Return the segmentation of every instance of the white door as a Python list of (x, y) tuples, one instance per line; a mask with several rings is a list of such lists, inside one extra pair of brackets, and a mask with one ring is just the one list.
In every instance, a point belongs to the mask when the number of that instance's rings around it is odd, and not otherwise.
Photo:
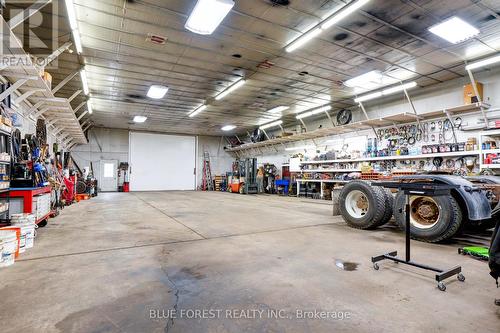
[(130, 191), (153, 191), (176, 190), (195, 190), (196, 144), (196, 138), (192, 136), (166, 135), (137, 132), (130, 132), (129, 138), (130, 178)]
[(113, 192), (117, 191), (118, 183), (117, 166), (118, 162), (115, 160), (100, 160), (100, 182), (99, 186), (102, 192)]

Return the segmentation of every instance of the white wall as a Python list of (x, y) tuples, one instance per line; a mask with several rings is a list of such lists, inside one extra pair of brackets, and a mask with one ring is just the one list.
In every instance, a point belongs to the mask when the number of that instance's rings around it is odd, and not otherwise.
[(88, 133), (89, 144), (85, 145), (79, 145), (72, 148), (72, 156), (73, 158), (80, 168), (90, 167), (92, 162), (96, 179), (100, 179), (100, 172), (99, 161), (104, 160), (116, 160), (119, 162), (128, 162), (129, 156), (129, 132), (126, 130), (99, 128), (92, 128)]

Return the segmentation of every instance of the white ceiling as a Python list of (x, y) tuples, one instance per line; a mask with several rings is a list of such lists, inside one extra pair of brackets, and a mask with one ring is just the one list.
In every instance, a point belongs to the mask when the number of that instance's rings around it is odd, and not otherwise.
[[(83, 57), (67, 53), (60, 57), (60, 70), (54, 74), (55, 84), (85, 62), (94, 108), (92, 119), (96, 126), (142, 129), (166, 132), (217, 135), (223, 125), (235, 124), (239, 133), (253, 130), (266, 116), (266, 110), (282, 105), (291, 106), (284, 114), (285, 125), (295, 123), (295, 112), (331, 102), (333, 110), (353, 106), (354, 90), (341, 84), (348, 79), (376, 69), (400, 80), (414, 80), (423, 87), (464, 76), (464, 61), (497, 52), (500, 48), (500, 0), (373, 0), (358, 11), (293, 53), (285, 53), (284, 46), (348, 0), (291, 0), (288, 6), (273, 5), (271, 0), (236, 0), (236, 5), (213, 35), (207, 36), (197, 35), (185, 29), (184, 24), (197, 0), (74, 0), (83, 42)], [(453, 45), (428, 32), (429, 27), (453, 15), (457, 15), (482, 30), (478, 37), (457, 45)], [(212, 101), (213, 97), (239, 78), (243, 71), (248, 81), (244, 86), (221, 101)], [(151, 84), (164, 84), (171, 88), (164, 99), (156, 101), (144, 97)], [(69, 96), (82, 85), (77, 76), (60, 94)], [(152, 33), (168, 38), (166, 45), (155, 45), (146, 38)], [(193, 118), (186, 116), (206, 100), (210, 105), (204, 112)], [(140, 125), (130, 124), (134, 115), (148, 115), (148, 121)], [(266, 61), (272, 63), (271, 69), (259, 66)], [(61, 34), (61, 44), (71, 38), (67, 35)], [(63, 9), (59, 15), (65, 16), (64, 1), (60, 1)], [(78, 99), (72, 103), (80, 104)]]

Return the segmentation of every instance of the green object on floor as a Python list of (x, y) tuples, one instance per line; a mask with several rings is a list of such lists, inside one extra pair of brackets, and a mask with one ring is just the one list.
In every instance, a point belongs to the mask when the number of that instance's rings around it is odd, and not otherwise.
[(486, 260), (490, 259), (489, 258), (489, 249), (484, 247), (479, 247), (469, 246), (471, 247), (467, 247), (459, 248), (458, 251), (459, 254), (468, 255), (470, 255), (474, 257)]

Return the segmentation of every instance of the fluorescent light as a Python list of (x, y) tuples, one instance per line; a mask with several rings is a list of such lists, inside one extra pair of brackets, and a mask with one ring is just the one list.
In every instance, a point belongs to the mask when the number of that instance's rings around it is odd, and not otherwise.
[(286, 151), (304, 150), (311, 150), (316, 149), (316, 146), (302, 146), (298, 147), (293, 147), (285, 148)]
[(284, 123), (282, 122), (284, 121), (280, 120), (278, 121), (277, 121), (260, 126), (260, 129), (263, 130), (274, 127), (278, 126)]
[(76, 16), (76, 13), (73, 0), (65, 0), (70, 26), (74, 40), (75, 44), (75, 47), (78, 54), (81, 54), (83, 50), (81, 41), (81, 37), (78, 28), (78, 24)]
[(454, 44), (467, 40), (479, 34), (481, 32), (476, 28), (458, 17), (455, 16), (447, 20), (428, 29), (429, 31), (438, 36)]
[(383, 76), (381, 72), (377, 70), (375, 70), (358, 76), (348, 80), (343, 83), (348, 87), (363, 87), (367, 84), (368, 84), (381, 81), (381, 80)]
[(168, 91), (169, 88), (165, 86), (159, 85), (152, 85), (149, 90), (147, 94), (148, 97), (154, 99), (160, 99), (164, 97)]
[(66, 6), (67, 11), (71, 30), (75, 30), (78, 29), (77, 21), (76, 16), (73, 0), (65, 0)]
[(221, 128), (223, 132), (224, 131), (231, 131), (235, 129), (237, 127), (233, 125), (227, 125)]
[(343, 7), (341, 9), (325, 20), (321, 27), (321, 28), (325, 30), (329, 28), (357, 10), (363, 6), (371, 0), (359, 0), (357, 1), (351, 2), (350, 4)]
[(203, 105), (201, 106), (196, 109), (191, 113), (189, 115), (190, 119), (191, 118), (197, 115), (203, 111), (207, 108), (207, 105)]
[(216, 101), (221, 100), (228, 95), (242, 86), (247, 82), (243, 79), (241, 79), (232, 85), (221, 93), (216, 96), (215, 99), (218, 100)]
[(78, 54), (81, 54), (83, 51), (81, 40), (79, 32), (79, 30), (73, 30), (72, 32), (73, 34), (75, 45), (76, 50)]
[(417, 83), (415, 82), (411, 82), (409, 83), (397, 86), (383, 90), (382, 92), (383, 96), (388, 95), (405, 90), (413, 88), (417, 86)]
[(331, 110), (331, 106), (325, 106), (318, 109), (302, 113), (296, 116), (296, 119), (300, 120), (301, 119), (305, 118)]
[(479, 61), (475, 62), (470, 64), (465, 67), (466, 70), (472, 70), (476, 69), (489, 65), (499, 62), (500, 62), (500, 55), (498, 55)]
[(89, 95), (89, 87), (86, 73), (85, 69), (82, 69), (80, 72), (81, 79), (85, 95)]
[(147, 117), (145, 116), (135, 116), (133, 120), (136, 123), (144, 123), (147, 119)]
[(92, 114), (93, 112), (92, 106), (90, 100), (88, 100), (87, 103), (87, 109), (89, 114)]
[(286, 51), (288, 52), (292, 52), (298, 48), (304, 45), (312, 39), (318, 36), (322, 31), (322, 29), (318, 27), (314, 29), (307, 32), (296, 39), (286, 47)]
[(377, 92), (362, 96), (353, 100), (355, 103), (359, 103), (370, 100), (378, 98), (384, 96), (394, 94), (394, 93), (413, 88), (417, 86), (417, 82), (412, 82), (386, 89), (382, 91)]
[(234, 5), (234, 1), (230, 0), (198, 0), (185, 25), (185, 28), (197, 34), (208, 35), (212, 34), (230, 11)]
[(358, 103), (370, 100), (383, 96), (382, 92), (377, 92), (375, 93), (370, 94), (363, 96), (362, 96), (354, 100), (356, 104), (357, 103)]
[(289, 107), (287, 106), (279, 106), (277, 107), (276, 107), (267, 111), (269, 113), (277, 113), (282, 112), (289, 109)]

